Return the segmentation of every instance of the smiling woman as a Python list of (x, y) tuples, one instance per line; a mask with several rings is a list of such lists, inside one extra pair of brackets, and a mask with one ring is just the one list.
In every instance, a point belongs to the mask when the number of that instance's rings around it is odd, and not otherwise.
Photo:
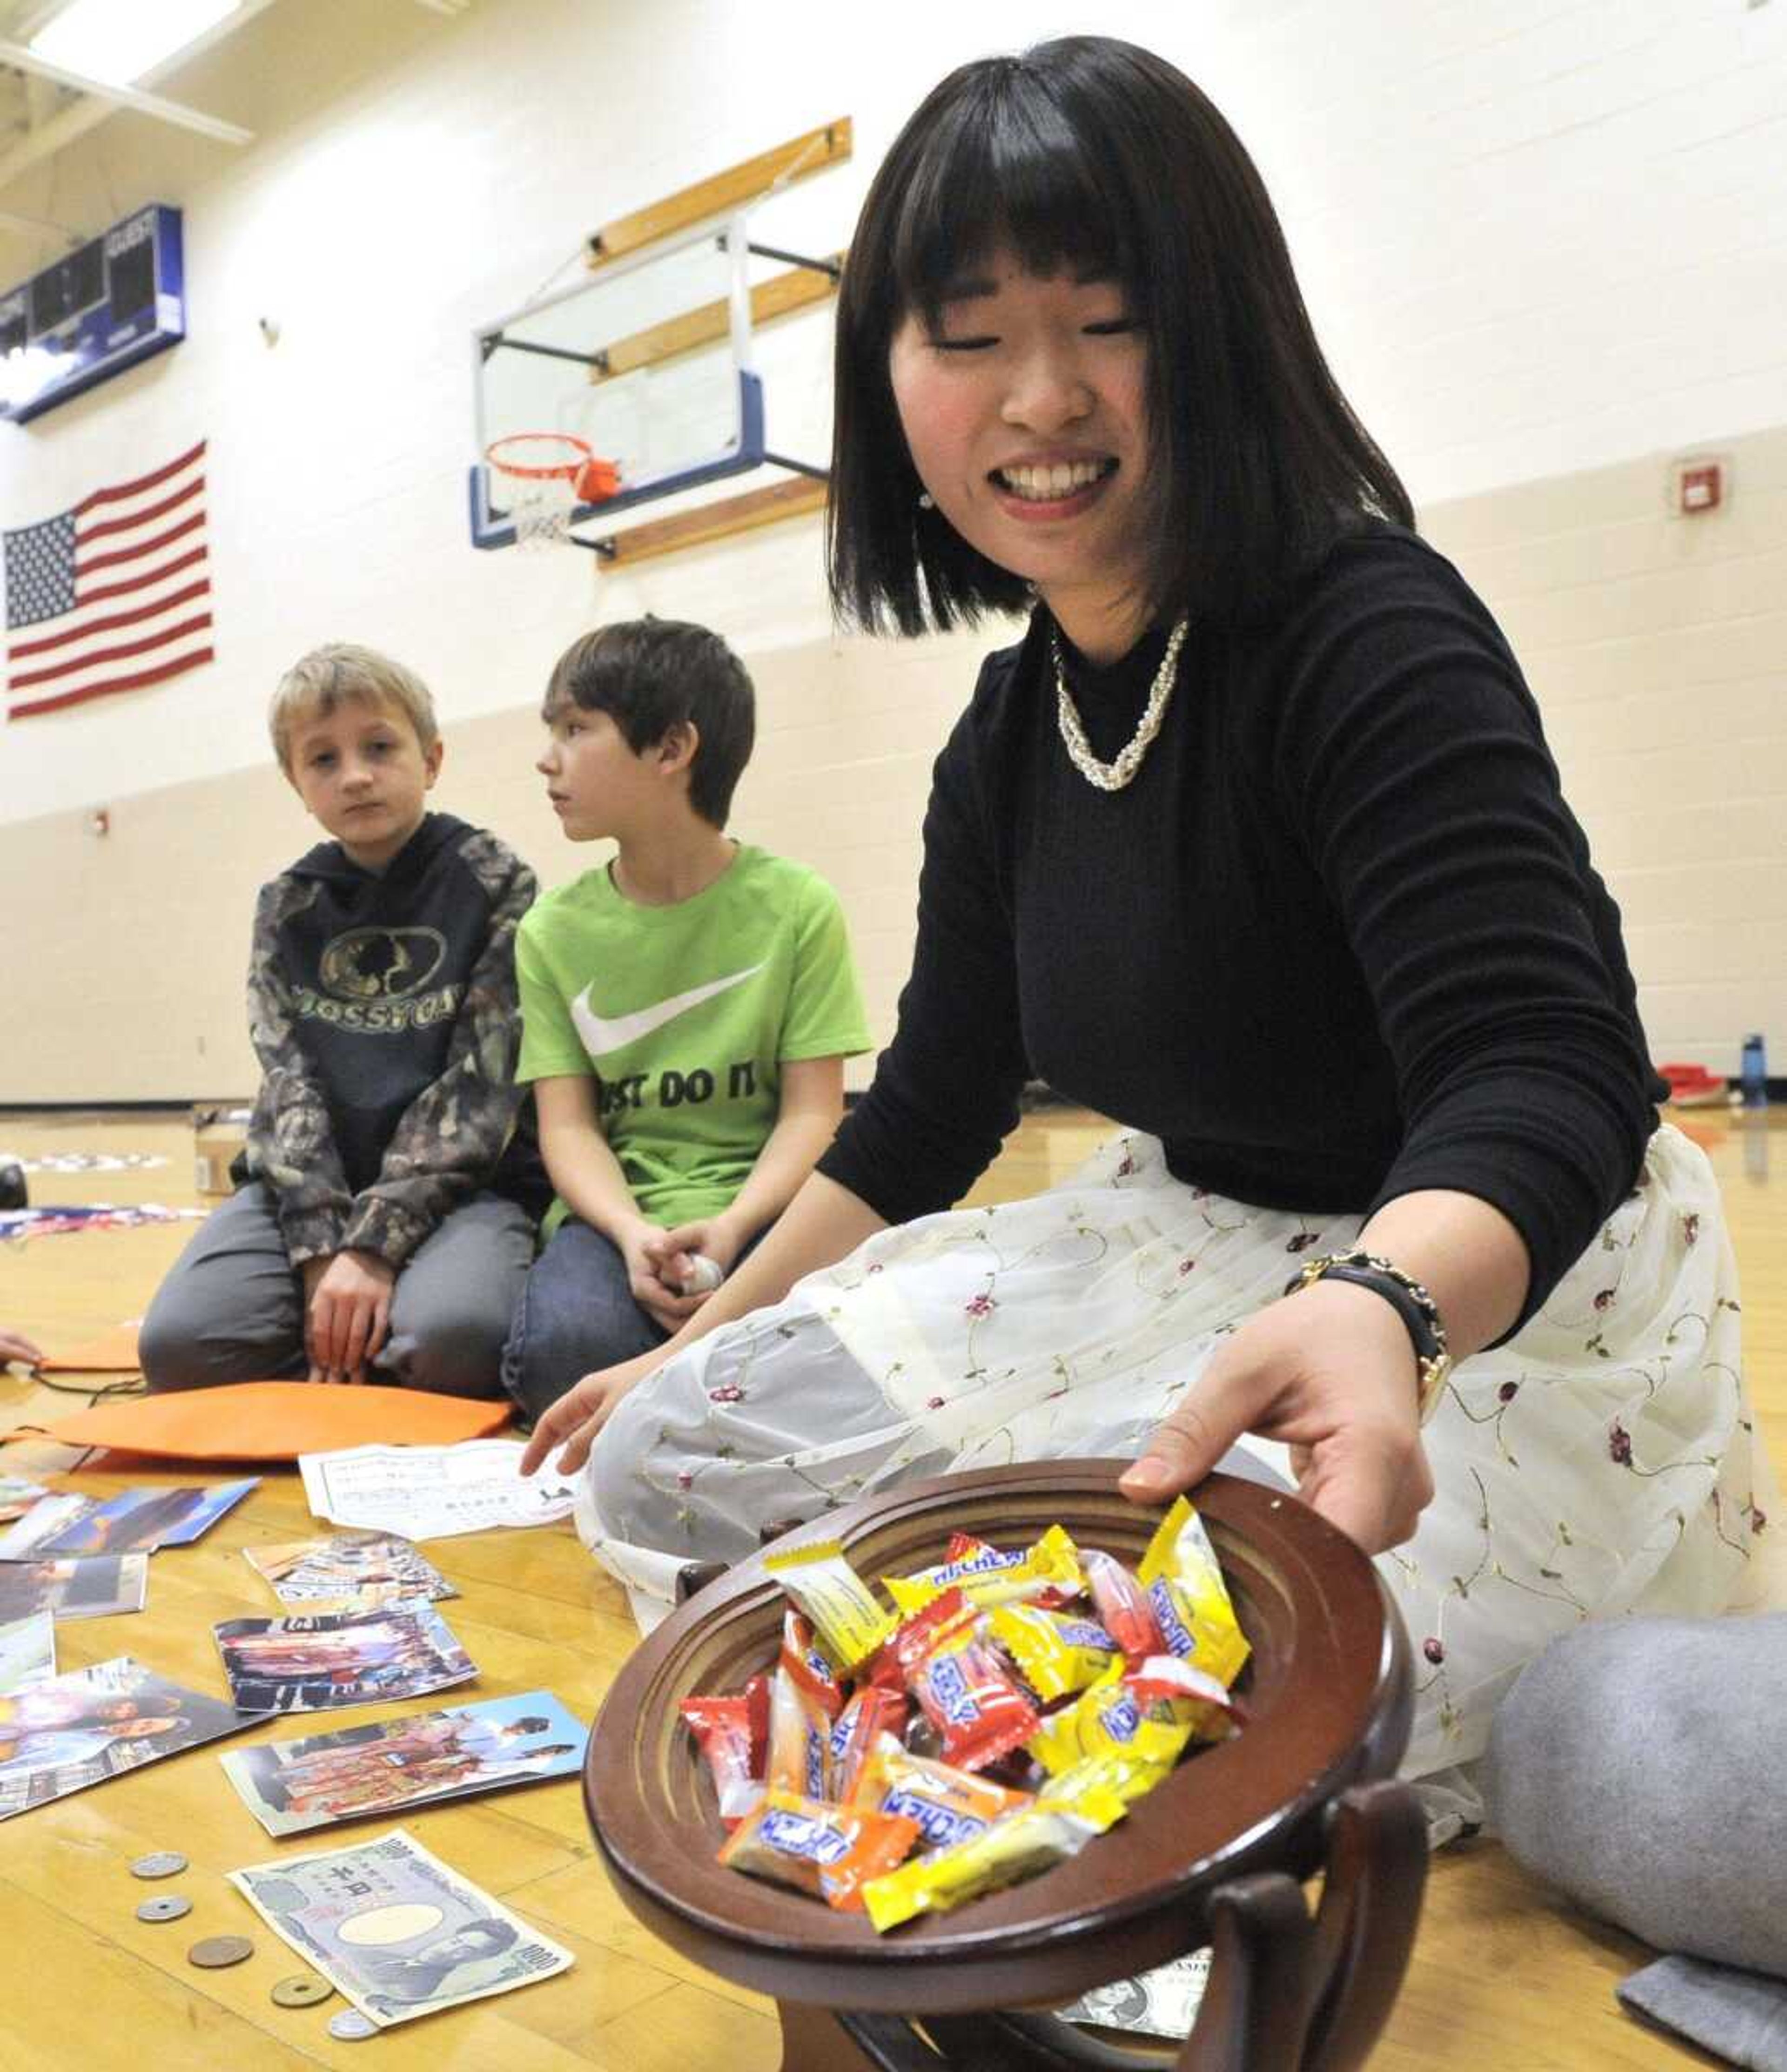
[[(1028, 605), (1025, 639), (992, 657), (934, 771), (914, 968), (873, 1086), (772, 1234), (664, 1350), (592, 1378), (539, 1428), (574, 1469), (597, 1435), (581, 1521), (596, 1549), (635, 1586), (667, 1591), (680, 1560), (748, 1553), (759, 1529), (924, 1473), (1052, 1456), (1127, 1456), (1124, 1493), (1150, 1503), (1194, 1484), (1238, 1441), (1372, 1553), (1420, 1650), (1413, 1774), (1472, 1764), (1500, 1693), (1551, 1634), (1598, 1614), (1723, 1610), (1748, 1559), (1757, 1513), (1732, 1260), (1706, 1160), (1658, 1117), (1618, 915), (1563, 797), (1534, 702), (1504, 637), (1456, 570), (1415, 536), (1407, 495), (1336, 388), (1311, 331), (1271, 203), (1240, 142), (1195, 85), (1149, 51), (1076, 37), (963, 67), (935, 88), (895, 142), (866, 199), (839, 302), (831, 574), (844, 618), (910, 633)], [(947, 1215), (995, 1155), (1030, 1075), (1127, 1130), (1064, 1187), (1031, 1201)], [(1441, 1799), (1454, 1823), (1473, 1803), (1461, 1775)]]

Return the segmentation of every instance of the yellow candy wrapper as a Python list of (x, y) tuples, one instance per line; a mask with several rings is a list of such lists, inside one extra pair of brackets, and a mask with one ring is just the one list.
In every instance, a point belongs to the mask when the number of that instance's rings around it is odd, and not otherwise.
[(1119, 1659), (1114, 1639), (1095, 1620), (1053, 1612), (1040, 1605), (1021, 1603), (996, 1606), (988, 1616), (988, 1633), (1016, 1666), (1028, 1688), (1045, 1703), (1085, 1690)]
[(765, 1566), (812, 1623), (823, 1648), (844, 1672), (852, 1672), (879, 1648), (898, 1623), (894, 1615), (885, 1610), (846, 1559), (840, 1544), (834, 1540), (810, 1544), (765, 1556)]
[(1075, 1544), (1063, 1527), (1052, 1525), (1033, 1546), (1022, 1552), (1004, 1552), (984, 1542), (959, 1535), (946, 1561), (906, 1577), (888, 1577), (885, 1584), (902, 1615), (916, 1613), (949, 1588), (959, 1587), (967, 1601), (981, 1610), (1010, 1602), (1037, 1599), (1064, 1604), (1084, 1591), (1085, 1581)]
[(1002, 1818), (976, 1836), (916, 1859), (864, 1885), (861, 1898), (873, 1925), (881, 1933), (921, 1914), (948, 1910), (1065, 1860), (1124, 1815), (1128, 1803), (1117, 1778), (1121, 1765), (1063, 1774), (1031, 1806)]
[(1188, 1499), (1181, 1495), (1170, 1507), (1152, 1537), (1138, 1573), (1169, 1653), (1192, 1661), (1226, 1687), (1235, 1679), (1251, 1651), (1239, 1626), (1205, 1525)]
[(1171, 1766), (1194, 1733), (1225, 1732), (1234, 1703), (1216, 1679), (1174, 1656), (1153, 1657), (1126, 1672), (1120, 1663), (1085, 1691), (1074, 1704), (1050, 1716), (1025, 1746), (1053, 1778), (1066, 1774), (1087, 1758), (1111, 1757), (1124, 1761)]

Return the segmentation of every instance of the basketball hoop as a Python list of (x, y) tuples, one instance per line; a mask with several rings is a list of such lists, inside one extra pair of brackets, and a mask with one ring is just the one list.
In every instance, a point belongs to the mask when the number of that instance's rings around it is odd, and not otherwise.
[(493, 441), (485, 450), (486, 465), (507, 484), (508, 512), (516, 528), (517, 545), (534, 549), (565, 543), (569, 539), (572, 514), (578, 504), (604, 501), (619, 491), (619, 471), (616, 462), (597, 457), (587, 441), (569, 433), (516, 433)]

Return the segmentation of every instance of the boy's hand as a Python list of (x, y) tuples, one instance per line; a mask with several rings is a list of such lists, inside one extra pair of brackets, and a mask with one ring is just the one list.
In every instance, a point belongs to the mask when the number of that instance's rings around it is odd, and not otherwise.
[(625, 1227), (618, 1237), (627, 1272), (630, 1290), (637, 1303), (668, 1333), (673, 1334), (700, 1305), (700, 1298), (684, 1297), (665, 1276), (659, 1253), (666, 1233), (642, 1219)]
[(356, 1383), (365, 1380), (364, 1367), (381, 1348), (388, 1334), (391, 1293), (396, 1271), (384, 1260), (371, 1252), (345, 1250), (327, 1260), (307, 1261), (305, 1267), (306, 1340), (311, 1363), (310, 1379)]
[(0, 1327), (0, 1367), (14, 1360), (35, 1367), (45, 1357), (41, 1349), (24, 1335)]
[[(724, 1214), (652, 1234), (647, 1248), (659, 1279), (670, 1289), (679, 1292), (692, 1272), (692, 1255), (700, 1254), (713, 1260), (724, 1274), (729, 1272), (743, 1247), (743, 1239)], [(678, 1297), (684, 1316), (693, 1314), (707, 1299), (711, 1289)]]
[(585, 1376), (545, 1412), (537, 1421), (519, 1463), (523, 1475), (536, 1473), (556, 1446), (564, 1445), (556, 1464), (558, 1473), (568, 1475), (582, 1466), (603, 1426), (623, 1396), (663, 1364), (667, 1354), (656, 1349), (622, 1364)]

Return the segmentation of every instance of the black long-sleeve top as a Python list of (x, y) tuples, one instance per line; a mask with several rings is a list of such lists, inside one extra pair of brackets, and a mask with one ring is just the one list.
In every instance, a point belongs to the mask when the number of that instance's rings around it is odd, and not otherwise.
[[(1407, 532), (1377, 524), (1342, 542), (1270, 625), (1192, 625), (1163, 728), (1131, 786), (1107, 795), (1074, 769), (1058, 735), (1047, 614), (1038, 610), (1022, 643), (987, 659), (973, 699), (937, 761), (925, 828), (916, 954), (893, 1043), (820, 1168), (892, 1223), (947, 1207), (973, 1183), (1014, 1124), (1025, 1078), (1161, 1139), (1175, 1176), (1264, 1207), (1366, 1212), (1413, 1190), (1452, 1189), (1493, 1203), (1521, 1232), (1531, 1260), (1525, 1322), (1634, 1182), (1663, 1089), (1649, 1068), (1615, 906), (1563, 798), (1533, 697), (1490, 615), (1448, 561)], [(1108, 761), (1131, 737), (1166, 644), (1162, 627), (1108, 670), (1066, 650), (1068, 680), (1095, 754)]]

